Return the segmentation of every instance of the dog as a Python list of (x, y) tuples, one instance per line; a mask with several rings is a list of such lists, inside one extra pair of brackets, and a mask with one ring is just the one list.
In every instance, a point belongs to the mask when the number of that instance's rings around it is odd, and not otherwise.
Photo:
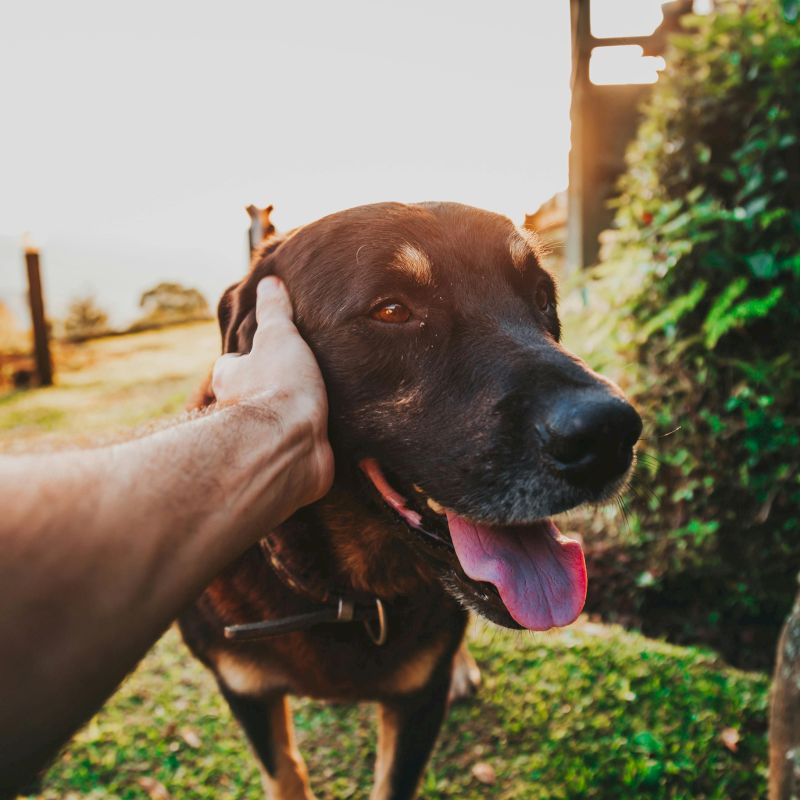
[[(294, 741), (287, 695), (378, 703), (379, 734), (372, 800), (412, 799), (446, 712), (452, 678), (473, 671), (462, 644), (469, 609), (503, 627), (542, 630), (571, 623), (584, 607), (587, 582), (582, 547), (561, 535), (549, 517), (579, 505), (607, 501), (625, 488), (641, 429), (641, 418), (613, 383), (595, 373), (561, 346), (554, 281), (541, 267), (536, 240), (503, 216), (453, 203), (384, 203), (344, 210), (272, 240), (255, 255), (250, 273), (222, 296), (219, 313), (224, 352), (249, 352), (255, 327), (256, 284), (267, 274), (279, 275), (290, 291), (298, 329), (318, 359), (329, 395), (329, 434), (337, 465), (333, 488), (323, 500), (300, 510), (225, 570), (179, 620), (189, 649), (211, 670), (258, 757), (266, 790), (276, 799), (312, 799), (307, 773)], [(265, 627), (278, 635), (255, 639)]]

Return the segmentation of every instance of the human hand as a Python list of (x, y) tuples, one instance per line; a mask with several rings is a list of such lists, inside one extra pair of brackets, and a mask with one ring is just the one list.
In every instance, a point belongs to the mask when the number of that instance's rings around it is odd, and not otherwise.
[(267, 276), (257, 286), (256, 320), (257, 326), (249, 354), (224, 354), (215, 363), (212, 375), (212, 390), (219, 403), (240, 405), (258, 411), (257, 417), (274, 425), (276, 418), (284, 434), (289, 437), (296, 436), (300, 439), (299, 457), (291, 465), (293, 498), (297, 507), (316, 501), (329, 490), (333, 477), (333, 458), (327, 435), (327, 397), (321, 373), (312, 352), (295, 327), (291, 302), (283, 283), (276, 276)]

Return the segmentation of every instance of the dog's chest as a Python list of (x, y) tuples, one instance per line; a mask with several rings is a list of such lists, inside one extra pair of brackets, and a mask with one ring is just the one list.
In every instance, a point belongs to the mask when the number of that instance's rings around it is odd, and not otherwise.
[(391, 695), (414, 693), (423, 688), (452, 648), (451, 637), (444, 635), (428, 639), (415, 648), (407, 642), (379, 647), (356, 636), (354, 641), (332, 641), (318, 634), (313, 639), (307, 635), (289, 636), (255, 647), (232, 647), (216, 651), (212, 657), (214, 671), (226, 688), (238, 695), (260, 697), (274, 693), (287, 693), (333, 700), (378, 699)]

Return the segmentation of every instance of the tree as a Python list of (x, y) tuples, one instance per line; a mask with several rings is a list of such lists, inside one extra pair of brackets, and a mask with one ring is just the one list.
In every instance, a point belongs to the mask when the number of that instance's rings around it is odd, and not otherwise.
[(98, 306), (93, 296), (89, 295), (76, 298), (70, 303), (64, 323), (64, 332), (67, 337), (73, 339), (82, 339), (100, 335), (108, 332), (108, 315), (102, 308)]
[(141, 294), (139, 305), (144, 313), (138, 324), (167, 324), (209, 318), (210, 314), (208, 302), (199, 290), (173, 282), (162, 282)]

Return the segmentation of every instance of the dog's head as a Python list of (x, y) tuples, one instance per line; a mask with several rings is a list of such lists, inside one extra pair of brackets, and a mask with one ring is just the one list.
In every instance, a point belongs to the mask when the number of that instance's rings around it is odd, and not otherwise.
[(535, 242), (503, 216), (452, 203), (409, 205), (390, 203), (354, 208), (314, 222), (261, 252), (250, 275), (223, 298), (219, 314), (226, 352), (248, 352), (255, 327), (255, 287), (264, 274), (275, 273), (285, 281), (293, 301), (298, 328), (318, 359), (329, 392), (331, 440), (336, 454), (337, 478), (372, 513), (391, 514), (391, 528), (407, 542), (416, 556), (432, 564), (439, 579), (455, 597), (499, 624), (539, 629), (570, 623), (582, 609), (586, 591), (586, 574), (581, 546), (562, 537), (548, 517), (579, 505), (607, 500), (621, 489), (631, 468), (634, 446), (641, 432), (640, 418), (615, 385), (593, 372), (560, 345), (554, 281), (540, 266)]

